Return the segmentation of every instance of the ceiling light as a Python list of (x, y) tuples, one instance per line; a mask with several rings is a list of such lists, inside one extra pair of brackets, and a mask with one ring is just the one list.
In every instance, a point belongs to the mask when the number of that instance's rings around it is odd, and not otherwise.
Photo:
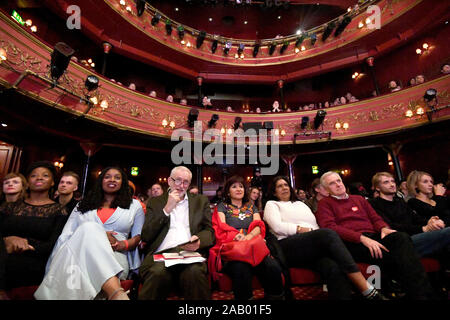
[(200, 31), (199, 36), (197, 38), (196, 44), (196, 48), (199, 49), (202, 45), (206, 36), (206, 32), (204, 31)]
[(426, 43), (423, 44), (423, 49), (427, 50), (429, 47), (430, 46)]
[(253, 50), (253, 56), (255, 59), (259, 51), (260, 47), (260, 43), (255, 43)]
[(276, 48), (276, 42), (275, 44), (274, 42), (270, 44), (269, 49), (269, 55), (272, 55), (274, 52)]
[(145, 2), (146, 4), (145, 0), (136, 0), (136, 8), (138, 17), (140, 17), (142, 15), (145, 10)]
[(179, 11), (179, 8), (177, 7), (176, 6), (175, 11)]
[(180, 24), (177, 28), (178, 34), (180, 40), (183, 40), (185, 32), (184, 31), (184, 27), (181, 25)]
[(208, 20), (211, 22), (214, 20), (210, 17)]
[(157, 12), (156, 12), (151, 21), (151, 25), (154, 26), (156, 26), (159, 22), (161, 18), (161, 14)]
[(172, 32), (172, 28), (171, 21), (168, 19), (166, 19), (165, 27), (166, 31), (166, 33), (169, 37), (170, 36)]
[(214, 54), (217, 49), (218, 44), (218, 40), (217, 39), (213, 41), (211, 48), (212, 53)]
[(31, 31), (35, 33), (36, 31), (37, 33), (37, 27), (36, 26), (32, 26), (30, 29)]
[(32, 20), (31, 19), (27, 19), (25, 22), (25, 24), (29, 27), (33, 26), (32, 25)]
[(244, 21), (244, 24), (247, 25), (248, 23), (248, 21)]
[(335, 29), (336, 25), (334, 22), (330, 22), (326, 27), (322, 35), (322, 40), (323, 42), (330, 36), (334, 29)]
[(2, 128), (3, 127), (7, 127), (8, 125), (5, 123), (1, 123)]
[(420, 55), (422, 52), (423, 51), (419, 48), (416, 49), (416, 54)]
[(296, 32), (296, 35), (301, 35), (302, 34), (302, 30), (300, 29), (299, 28)]
[(314, 129), (316, 130), (318, 129), (321, 124), (322, 126), (325, 117), (327, 113), (325, 110), (318, 110), (314, 119)]
[(314, 46), (314, 45), (317, 40), (317, 36), (315, 33), (310, 36), (311, 40), (311, 45)]

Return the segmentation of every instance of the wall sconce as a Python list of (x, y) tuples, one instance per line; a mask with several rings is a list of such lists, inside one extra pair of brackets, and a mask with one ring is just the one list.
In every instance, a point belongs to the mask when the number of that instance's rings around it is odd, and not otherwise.
[(126, 4), (125, 0), (120, 0), (119, 3), (121, 6), (125, 6)]
[(54, 161), (54, 166), (60, 168), (61, 169), (64, 165), (64, 163), (62, 162), (56, 161), (55, 163)]
[(167, 127), (168, 123), (167, 119), (163, 119), (162, 121), (162, 125), (165, 129)]
[(1, 48), (0, 49), (0, 64), (2, 61), (6, 61), (7, 59), (7, 53), (5, 49)]
[(342, 130), (340, 129), (347, 130), (349, 129), (349, 123), (347, 122), (341, 122), (340, 120), (336, 120), (338, 121), (335, 124), (336, 131), (337, 130)]
[(421, 50), (421, 48), (417, 48), (416, 50), (416, 54), (420, 55), (423, 54), (427, 53), (430, 48), (429, 44), (427, 43), (423, 43), (422, 48)]
[(103, 99), (100, 104), (100, 106), (104, 112), (109, 106), (109, 104), (107, 100), (105, 99)]

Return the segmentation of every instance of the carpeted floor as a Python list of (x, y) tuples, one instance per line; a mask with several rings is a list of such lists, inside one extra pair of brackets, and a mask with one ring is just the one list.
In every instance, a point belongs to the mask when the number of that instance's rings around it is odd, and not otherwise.
[[(306, 286), (302, 287), (296, 286), (291, 288), (292, 292), (294, 296), (295, 300), (327, 300), (327, 292), (323, 292), (323, 288), (320, 284), (320, 286)], [(212, 300), (233, 300), (234, 296), (232, 292), (213, 291), (212, 296)], [(264, 293), (263, 289), (254, 289), (253, 294), (255, 299), (264, 299)], [(180, 300), (182, 299), (176, 296), (173, 296), (167, 299), (170, 300)]]

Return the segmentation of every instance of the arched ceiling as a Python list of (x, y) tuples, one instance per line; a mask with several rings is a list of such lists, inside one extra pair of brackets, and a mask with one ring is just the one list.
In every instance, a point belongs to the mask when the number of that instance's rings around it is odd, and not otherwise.
[[(376, 57), (390, 51), (414, 37), (430, 29), (448, 18), (449, 3), (445, 1), (422, 0), (384, 1), (387, 12), (397, 13), (391, 6), (407, 4), (408, 9), (397, 18), (383, 26), (382, 30), (370, 32), (348, 43), (344, 42), (321, 54), (314, 54), (304, 58), (285, 62), (262, 64), (255, 63), (251, 66), (238, 63), (222, 63), (208, 57), (209, 52), (193, 51), (189, 53), (170, 46), (162, 41), (151, 37), (117, 12), (109, 3), (115, 3), (118, 7), (118, 2), (103, 0), (80, 0), (76, 2), (82, 11), (82, 32), (100, 46), (105, 41), (112, 43), (114, 52), (140, 61), (189, 79), (195, 79), (199, 74), (209, 82), (232, 83), (259, 83), (272, 84), (281, 79), (292, 81), (316, 75), (363, 62), (365, 58), (372, 55)], [(152, 5), (177, 21), (195, 28), (203, 28), (212, 34), (221, 31), (225, 35), (236, 37), (250, 36), (258, 30), (258, 35), (273, 36), (284, 32), (292, 34), (299, 22), (306, 21), (298, 16), (313, 17), (314, 21), (311, 26), (328, 21), (332, 17), (343, 13), (355, 1), (341, 0), (290, 1), (288, 9), (273, 7), (269, 9), (262, 9), (255, 0), (252, 5), (242, 7), (230, 5), (226, 6), (220, 0), (217, 6), (194, 4), (199, 1), (156, 1), (150, 1)], [(71, 0), (43, 0), (43, 5), (63, 18), (67, 18), (66, 8), (71, 4)], [(248, 12), (251, 17), (248, 24), (255, 24), (248, 30), (242, 27), (224, 28), (223, 17), (232, 16), (235, 22), (242, 20)], [(216, 24), (207, 28), (210, 15)], [(316, 14), (307, 14), (317, 7)], [(278, 23), (277, 15), (281, 16), (282, 23)], [(127, 0), (127, 4), (135, 1)], [(161, 29), (165, 30), (162, 22)], [(272, 16), (272, 20), (265, 17)]]

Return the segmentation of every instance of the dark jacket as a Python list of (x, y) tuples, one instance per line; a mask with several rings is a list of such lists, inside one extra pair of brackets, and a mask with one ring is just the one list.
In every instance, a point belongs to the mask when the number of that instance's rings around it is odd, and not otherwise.
[[(145, 221), (142, 229), (141, 236), (142, 241), (146, 243), (145, 254), (153, 254), (163, 241), (168, 233), (170, 225), (170, 217), (166, 216), (163, 211), (168, 199), (168, 194), (166, 191), (163, 195), (150, 199), (147, 204), (147, 211)], [(197, 235), (200, 240), (200, 247), (198, 251), (205, 254), (214, 242), (214, 233), (211, 220), (212, 215), (209, 202), (207, 197), (203, 195), (193, 195), (188, 193), (189, 217), (189, 221), (190, 231), (192, 235)]]

